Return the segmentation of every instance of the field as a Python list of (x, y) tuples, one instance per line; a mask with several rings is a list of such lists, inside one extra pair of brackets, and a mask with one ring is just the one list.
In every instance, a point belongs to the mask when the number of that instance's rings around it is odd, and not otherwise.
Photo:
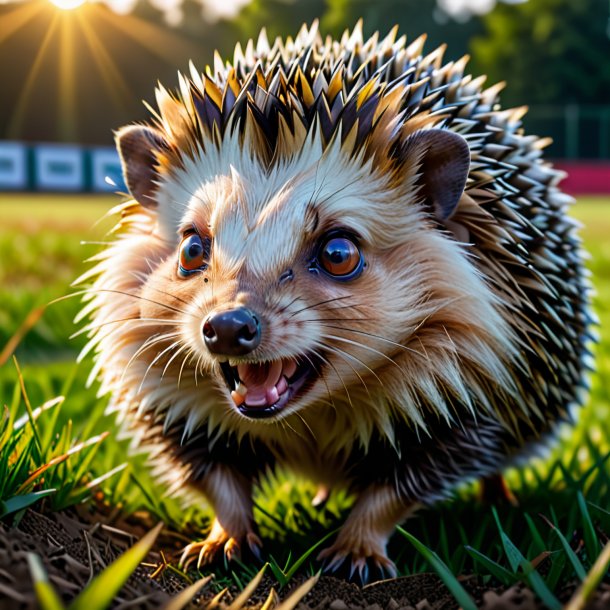
[[(182, 509), (175, 500), (166, 499), (143, 468), (141, 458), (128, 458), (125, 445), (115, 439), (113, 420), (104, 414), (105, 398), (96, 396), (96, 386), (86, 387), (91, 361), (76, 364), (76, 356), (86, 341), (82, 335), (68, 339), (78, 328), (72, 322), (79, 309), (79, 298), (68, 298), (47, 306), (50, 302), (76, 290), (69, 285), (87, 266), (81, 261), (97, 252), (112, 221), (95, 222), (118, 201), (112, 197), (75, 197), (7, 195), (0, 196), (0, 399), (12, 424), (28, 409), (20, 383), (19, 370), (32, 409), (60, 395), (66, 398), (37, 417), (32, 454), (12, 466), (22, 471), (0, 481), (0, 500), (6, 501), (27, 493), (38, 508), (62, 509), (95, 496), (98, 506), (127, 513), (146, 512), (189, 536), (205, 526), (207, 515), (205, 508)], [(403, 575), (435, 570), (455, 595), (459, 596), (457, 574), (476, 574), (485, 582), (508, 586), (521, 579), (551, 608), (567, 601), (573, 589), (565, 585), (585, 579), (610, 533), (610, 468), (605, 460), (610, 447), (610, 200), (582, 198), (572, 212), (583, 224), (582, 237), (591, 256), (589, 265), (596, 290), (595, 308), (600, 320), (600, 340), (596, 350), (597, 371), (593, 376), (590, 396), (575, 428), (562, 430), (561, 441), (548, 458), (507, 473), (508, 484), (520, 502), (517, 508), (501, 502), (495, 508), (477, 501), (477, 486), (465, 486), (454, 500), (423, 511), (405, 526), (415, 541), (397, 531), (391, 542), (390, 555)], [(282, 585), (296, 570), (303, 555), (302, 570), (307, 573), (317, 569), (313, 546), (338, 525), (350, 500), (340, 493), (333, 496), (323, 511), (310, 508), (313, 486), (280, 473), (257, 491), (256, 513), (273, 575)], [(89, 438), (92, 442), (32, 480), (27, 479), (32, 470)], [(223, 572), (222, 578), (239, 584), (258, 569), (256, 562)], [(0, 427), (0, 470), (6, 436)], [(50, 488), (57, 489), (44, 498), (31, 496)]]

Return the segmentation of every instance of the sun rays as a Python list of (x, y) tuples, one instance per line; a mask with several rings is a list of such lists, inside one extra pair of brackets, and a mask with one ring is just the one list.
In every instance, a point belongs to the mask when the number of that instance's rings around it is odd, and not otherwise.
[(37, 78), (44, 60), (50, 44), (54, 37), (58, 28), (59, 22), (59, 15), (54, 15), (51, 20), (48, 30), (41, 43), (37, 54), (19, 95), (17, 103), (10, 120), (8, 134), (10, 138), (18, 138), (24, 119), (27, 109), (29, 99), (31, 96), (33, 88), (37, 82)]
[(51, 3), (61, 9), (66, 10), (71, 10), (76, 8), (80, 6), (86, 2), (86, 0), (50, 0)]
[[(96, 119), (95, 105), (120, 116), (140, 102), (133, 95), (130, 72), (138, 69), (138, 60), (160, 62), (166, 66), (185, 65), (190, 57), (197, 59), (201, 51), (198, 46), (167, 29), (132, 15), (119, 15), (111, 11), (105, 4), (83, 0), (32, 0), (27, 2), (16, 2), (0, 15), (0, 52), (16, 57), (16, 62), (5, 63), (5, 69), (12, 71), (11, 78), (16, 103), (7, 109), (10, 117), (6, 134), (9, 139), (24, 139), (41, 115), (57, 117), (52, 126), (55, 132), (45, 136), (64, 141), (79, 140), (79, 127), (83, 122)], [(108, 128), (108, 141), (113, 136)]]

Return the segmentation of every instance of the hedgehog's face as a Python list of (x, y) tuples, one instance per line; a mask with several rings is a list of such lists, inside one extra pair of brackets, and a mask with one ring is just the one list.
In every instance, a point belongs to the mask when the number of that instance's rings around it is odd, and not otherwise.
[[(404, 298), (390, 261), (401, 247), (391, 225), (397, 222), (385, 200), (387, 187), (370, 176), (370, 169), (351, 162), (339, 168), (340, 158), (329, 151), (318, 164), (321, 151), (313, 149), (291, 164), (269, 172), (235, 155), (223, 173), (219, 159), (205, 158), (163, 182), (156, 194), (160, 228), (174, 248), (165, 261), (150, 273), (143, 288), (142, 318), (165, 316), (156, 300), (181, 310), (173, 313), (185, 350), (200, 369), (219, 382), (230, 408), (246, 418), (270, 421), (321, 401), (332, 402), (338, 395), (353, 400), (373, 384), (370, 377), (395, 350), (387, 348), (417, 321), (407, 321), (403, 311), (413, 310), (422, 296), (415, 283)], [(370, 210), (388, 207), (388, 214), (380, 219)], [(415, 226), (423, 221), (415, 212), (407, 223)], [(176, 367), (184, 360), (176, 358)]]
[[(269, 170), (262, 168), (235, 147), (210, 152), (163, 177), (154, 191), (159, 230), (170, 245), (162, 262), (151, 270), (142, 286), (141, 317), (173, 319), (179, 339), (158, 366), (180, 368), (180, 375), (206, 375), (216, 383), (229, 410), (247, 419), (268, 423), (308, 409), (313, 405), (352, 409), (357, 404), (380, 409), (408, 380), (409, 372), (422, 364), (437, 347), (436, 329), (445, 339), (448, 327), (461, 317), (450, 314), (449, 303), (461, 297), (464, 291), (480, 289), (462, 256), (455, 240), (437, 226), (434, 210), (456, 205), (462, 191), (468, 165), (449, 169), (450, 182), (442, 187), (450, 196), (426, 203), (418, 198), (412, 176), (424, 165), (410, 164), (400, 185), (380, 175), (360, 159), (349, 159), (337, 144), (323, 151), (314, 141), (300, 155)], [(143, 202), (151, 194), (134, 183), (136, 171), (123, 145), (122, 150), (130, 190)], [(419, 162), (425, 152), (419, 149), (411, 153)], [(448, 135), (443, 144), (455, 144), (455, 138)], [(438, 324), (438, 311), (445, 310)]]

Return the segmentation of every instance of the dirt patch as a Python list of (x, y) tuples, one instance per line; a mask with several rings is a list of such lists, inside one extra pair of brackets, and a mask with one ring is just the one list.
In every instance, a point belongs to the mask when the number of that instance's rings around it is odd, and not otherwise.
[[(143, 516), (109, 525), (99, 521), (92, 522), (85, 514), (71, 510), (47, 515), (28, 510), (14, 528), (0, 522), (0, 610), (35, 610), (37, 606), (27, 559), (28, 552), (36, 553), (41, 559), (52, 583), (66, 604), (76, 597), (92, 578), (134, 543), (152, 524)], [(450, 610), (459, 606), (436, 574), (424, 573), (377, 582), (362, 587), (334, 577), (322, 576), (314, 588), (299, 604), (299, 610)], [(158, 551), (152, 552), (129, 579), (114, 601), (113, 608), (145, 609), (162, 607), (169, 599), (189, 583), (169, 569), (159, 569), (163, 562), (161, 549), (173, 551), (183, 543), (179, 535), (172, 532), (163, 532), (158, 541)], [(542, 608), (531, 591), (519, 584), (506, 590), (485, 588), (477, 577), (463, 577), (462, 584), (479, 606), (485, 610), (538, 610)], [(272, 577), (265, 577), (247, 607), (252, 610), (260, 609), (272, 588), (278, 589)], [(588, 610), (602, 610), (610, 607), (610, 585), (602, 584)], [(190, 607), (203, 607), (219, 590), (211, 585), (200, 593)], [(306, 579), (297, 576), (288, 588), (278, 596), (283, 599)], [(227, 605), (240, 592), (233, 586), (222, 598)], [(575, 588), (575, 584), (562, 590), (559, 598), (567, 602)]]

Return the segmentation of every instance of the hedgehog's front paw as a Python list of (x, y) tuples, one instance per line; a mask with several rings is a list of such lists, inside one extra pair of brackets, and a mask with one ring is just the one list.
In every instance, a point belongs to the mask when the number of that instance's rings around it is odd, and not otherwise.
[(348, 539), (340, 534), (336, 542), (331, 546), (323, 550), (318, 556), (318, 560), (323, 562), (324, 571), (338, 573), (353, 581), (358, 581), (362, 584), (373, 581), (396, 576), (397, 572), (394, 564), (387, 556), (384, 548), (385, 544), (371, 537), (367, 538), (361, 536), (357, 539)]
[(223, 551), (226, 561), (231, 561), (241, 556), (241, 542), (245, 540), (252, 553), (258, 557), (260, 556), (260, 547), (262, 543), (257, 535), (252, 531), (247, 532), (242, 536), (230, 536), (219, 523), (216, 519), (209, 534), (205, 540), (192, 543), (186, 546), (181, 556), (179, 564), (182, 568), (186, 570), (190, 564), (196, 560), (197, 568), (214, 562)]
[(201, 566), (212, 563), (224, 548), (224, 555), (228, 561), (239, 555), (239, 544), (236, 539), (229, 536), (224, 530), (213, 527), (211, 532), (205, 540), (194, 542), (185, 547), (180, 559), (179, 566), (186, 570), (195, 561), (198, 570)]

